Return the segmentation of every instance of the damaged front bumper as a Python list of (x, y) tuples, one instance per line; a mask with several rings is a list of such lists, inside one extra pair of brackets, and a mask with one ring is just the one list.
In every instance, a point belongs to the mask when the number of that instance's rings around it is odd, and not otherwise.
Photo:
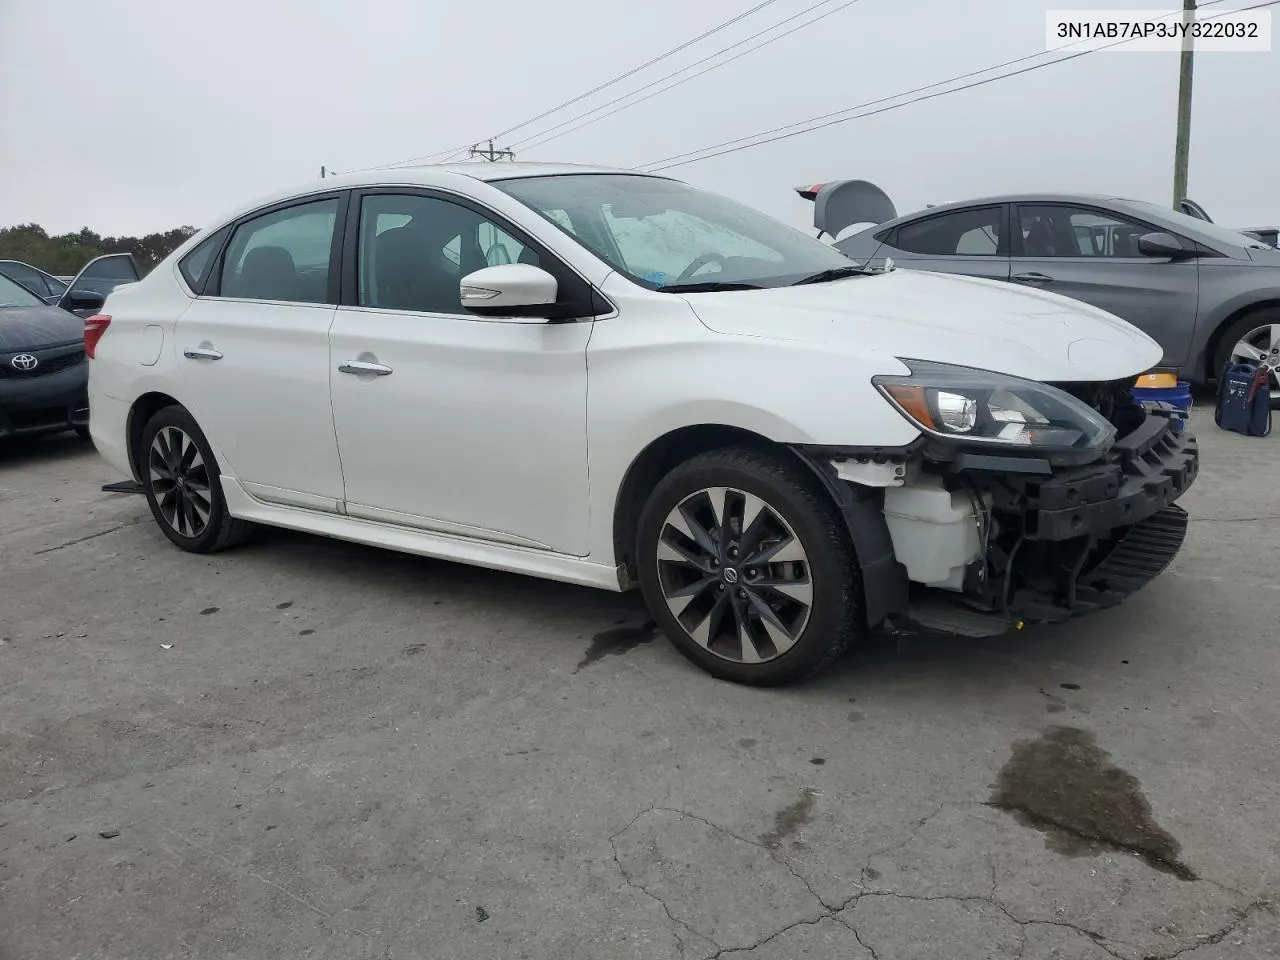
[(1176, 556), (1185, 538), (1188, 517), (1176, 502), (1197, 478), (1200, 448), (1181, 415), (1151, 410), (1140, 424), (1116, 442), (1104, 457), (1088, 465), (1063, 467), (1011, 457), (971, 456), (963, 453), (929, 464), (930, 471), (941, 473), (949, 488), (971, 491), (975, 502), (987, 506), (975, 519), (981, 526), (982, 549), (965, 570), (961, 588), (944, 590), (913, 584), (908, 601), (888, 625), (899, 630), (921, 627), (966, 635), (992, 635), (1033, 622), (1061, 622), (1100, 609), (1115, 606), (1160, 574)]

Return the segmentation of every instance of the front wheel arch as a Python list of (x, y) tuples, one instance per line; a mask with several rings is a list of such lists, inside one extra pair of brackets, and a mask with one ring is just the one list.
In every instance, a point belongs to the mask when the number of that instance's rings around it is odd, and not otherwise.
[(764, 436), (742, 428), (721, 424), (696, 424), (673, 430), (653, 440), (635, 457), (625, 473), (615, 501), (613, 520), (614, 563), (624, 572), (626, 586), (636, 586), (637, 574), (634, 550), (639, 518), (650, 492), (659, 481), (678, 465), (700, 454), (727, 446), (748, 446), (764, 451), (782, 449)]
[(635, 548), (639, 519), (650, 491), (674, 468), (698, 455), (726, 447), (747, 447), (762, 453), (778, 454), (795, 460), (814, 473), (840, 511), (853, 544), (863, 588), (863, 611), (867, 627), (876, 627), (906, 607), (910, 583), (902, 566), (897, 562), (883, 510), (882, 491), (855, 486), (840, 480), (829, 463), (799, 447), (781, 444), (746, 429), (722, 424), (700, 424), (671, 431), (648, 444), (627, 470), (617, 496), (613, 520), (614, 555), (616, 564), (623, 572), (625, 588), (638, 583)]

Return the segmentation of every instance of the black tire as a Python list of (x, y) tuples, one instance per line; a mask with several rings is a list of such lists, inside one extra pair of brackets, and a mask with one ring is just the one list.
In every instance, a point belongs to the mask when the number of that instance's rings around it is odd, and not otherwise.
[[(240, 544), (251, 536), (255, 526), (251, 522), (234, 518), (229, 514), (220, 484), (220, 472), (207, 439), (190, 413), (180, 405), (171, 405), (156, 412), (144, 427), (136, 460), (147, 500), (157, 524), (170, 541), (185, 551), (195, 553), (211, 553)], [(151, 458), (161, 455), (154, 448), (157, 436), (165, 432), (162, 444), (167, 444), (176, 436), (188, 437), (198, 454), (200, 465), (190, 480), (182, 480), (194, 491), (200, 486), (198, 496), (207, 503), (207, 519), (187, 508), (174, 512), (173, 499), (178, 493), (162, 479), (158, 479)], [(204, 520), (198, 527), (193, 521), (193, 517)]]
[[(1280, 324), (1280, 309), (1269, 307), (1247, 313), (1233, 321), (1224, 331), (1215, 348), (1213, 360), (1214, 368), (1208, 372), (1215, 381), (1220, 377), (1235, 345), (1249, 333), (1259, 327)], [(1280, 409), (1280, 391), (1277, 387), (1276, 375), (1273, 375), (1271, 383), (1271, 409)]]
[[(863, 632), (860, 578), (853, 545), (838, 508), (818, 479), (802, 464), (781, 453), (768, 453), (745, 447), (731, 447), (703, 453), (677, 466), (658, 483), (642, 511), (638, 526), (636, 550), (640, 586), (651, 614), (673, 645), (690, 660), (718, 678), (755, 686), (776, 686), (809, 677), (836, 661)], [(733, 527), (740, 527), (747, 511), (745, 494), (759, 498), (773, 517), (789, 527), (806, 560), (752, 568), (745, 556), (723, 562), (734, 565), (730, 581), (728, 569), (696, 568), (682, 560), (659, 560), (659, 546), (668, 554), (672, 536), (684, 546), (697, 543), (667, 525), (677, 508), (694, 509), (712, 489), (728, 488), (721, 517), (735, 512), (732, 502), (742, 506), (739, 515), (728, 520), (728, 540), (734, 543)], [(779, 653), (758, 613), (760, 596), (770, 596), (771, 607), (780, 599), (768, 587), (776, 569), (805, 570), (812, 596), (801, 626), (787, 637), (794, 644)], [(669, 605), (665, 591), (679, 589), (671, 580), (673, 574), (692, 580), (686, 587), (700, 592), (680, 614), (698, 627), (701, 610), (723, 604), (725, 592), (742, 598), (742, 605), (719, 615), (728, 619), (744, 608), (748, 635), (763, 640), (763, 646), (752, 641), (752, 657), (771, 656), (761, 662), (747, 662), (743, 618), (722, 620), (704, 630), (726, 640), (717, 653), (715, 636), (705, 646), (697, 641)], [(760, 575), (762, 569), (771, 573), (754, 584), (747, 578)], [(766, 542), (784, 543), (785, 535)], [(715, 618), (715, 610), (706, 614), (707, 622)], [(739, 538), (745, 550), (747, 537)]]

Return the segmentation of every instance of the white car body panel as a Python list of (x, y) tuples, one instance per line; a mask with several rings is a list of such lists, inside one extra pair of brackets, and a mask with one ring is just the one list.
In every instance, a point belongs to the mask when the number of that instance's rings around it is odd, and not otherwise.
[(894, 271), (883, 274), (803, 287), (762, 290), (748, 297), (733, 293), (708, 293), (688, 296), (696, 312), (709, 328), (725, 333), (784, 340), (873, 359), (880, 374), (894, 367), (894, 358), (933, 359), (1043, 381), (1099, 380), (1116, 379), (1158, 364), (1162, 351), (1156, 342), (1136, 328), (1106, 312), (1056, 294), (974, 277), (916, 271)]
[[(720, 293), (665, 294), (633, 283), (540, 215), (484, 180), (489, 177), (593, 170), (512, 164), (472, 164), (341, 177), (263, 198), (195, 235), (143, 280), (111, 294), (103, 313), (113, 316), (90, 370), (91, 435), (104, 458), (122, 473), (133, 470), (127, 448), (130, 407), (147, 393), (162, 393), (187, 407), (205, 432), (221, 467), (228, 508), (234, 517), (425, 555), (610, 589), (626, 587), (614, 544), (614, 511), (627, 472), (645, 448), (672, 431), (703, 425), (735, 427), (783, 444), (904, 446), (920, 435), (871, 385), (873, 375), (907, 373), (898, 357), (932, 359), (1042, 380), (1106, 380), (1138, 375), (1160, 359), (1155, 341), (1108, 314), (1058, 296), (967, 278), (905, 271), (800, 287)], [(557, 323), (194, 297), (176, 268), (180, 258), (225, 224), (272, 202), (347, 189), (396, 185), (426, 187), (470, 198), (525, 230), (609, 299), (617, 311), (593, 320)], [(342, 374), (340, 363), (371, 358), (394, 369), (389, 377)], [(217, 349), (222, 359), (188, 359), (192, 349)]]
[[(332, 425), (336, 425), (349, 515), (583, 556), (589, 553), (587, 449), (587, 346), (593, 324), (496, 321), (438, 314), (341, 307), (331, 330)], [(383, 377), (336, 372), (347, 359), (380, 363), (395, 371)]]
[[(262, 500), (337, 512), (343, 500), (343, 478), (330, 408), (329, 349), (328, 334), (336, 309), (329, 305), (276, 303), (228, 298), (200, 298), (193, 301), (178, 321), (172, 351), (181, 382), (182, 400), (210, 438), (217, 437), (221, 457), (246, 489)], [(223, 355), (218, 359), (188, 358), (185, 351), (212, 350)]]

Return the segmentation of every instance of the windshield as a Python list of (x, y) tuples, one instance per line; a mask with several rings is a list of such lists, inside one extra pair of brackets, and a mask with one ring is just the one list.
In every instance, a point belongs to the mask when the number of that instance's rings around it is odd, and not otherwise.
[(851, 261), (833, 248), (759, 212), (718, 195), (674, 181), (642, 175), (585, 174), (536, 177), (494, 182), (494, 186), (534, 209), (617, 270), (649, 289), (670, 289), (692, 284), (782, 287), (826, 270), (852, 267)]
[(9, 307), (20, 307), (43, 306), (43, 301), (24, 287), (0, 273), (0, 308)]
[(1267, 249), (1267, 245), (1256, 238), (1244, 234), (1160, 205), (1149, 201), (1135, 200), (1125, 200), (1129, 205), (1146, 210), (1156, 210), (1161, 217), (1171, 221), (1176, 227), (1189, 233), (1198, 233), (1212, 241), (1233, 246)]

